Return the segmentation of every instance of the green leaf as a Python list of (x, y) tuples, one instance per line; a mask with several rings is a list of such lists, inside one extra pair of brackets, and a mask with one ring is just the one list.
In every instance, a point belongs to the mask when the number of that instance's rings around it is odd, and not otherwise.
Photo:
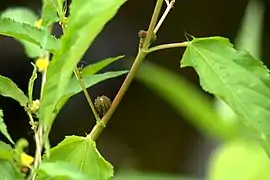
[[(65, 162), (59, 162), (61, 161), (56, 162), (42, 162), (39, 168), (39, 173), (38, 180), (54, 180), (52, 179), (59, 180), (71, 180), (69, 179), (76, 180), (91, 180), (91, 177), (89, 177), (82, 173), (77, 167)], [(45, 173), (47, 175), (45, 175), (41, 173)]]
[(5, 96), (3, 97), (8, 97), (12, 98), (20, 103), (21, 106), (25, 107), (27, 104), (28, 99), (27, 98), (25, 94), (21, 91), (13, 81), (6, 77), (0, 75), (0, 95)]
[(108, 21), (115, 15), (117, 11), (120, 7), (126, 0), (77, 0), (72, 2), (70, 9), (70, 14), (67, 27), (64, 34), (61, 38), (61, 45), (59, 49), (53, 58), (48, 68), (47, 73), (47, 80), (44, 87), (43, 95), (41, 101), (39, 112), (40, 118), (45, 127), (45, 132), (49, 130), (57, 114), (53, 112), (57, 103), (64, 94), (69, 82), (71, 76), (74, 69), (84, 54), (95, 38), (100, 32)]
[(83, 68), (82, 72), (82, 76), (86, 76), (95, 74), (96, 73), (110, 64), (118, 60), (123, 58), (125, 56), (116, 56), (118, 57), (114, 57), (108, 58), (103, 60), (88, 66), (84, 68)]
[(92, 178), (90, 180), (107, 180), (113, 176), (113, 166), (102, 157), (96, 148), (95, 142), (90, 139), (86, 137), (72, 136), (67, 136), (62, 142), (55, 147), (50, 150), (50, 158), (48, 159), (44, 156), (44, 162), (49, 162), (62, 161), (70, 163), (76, 166), (82, 172)]
[(14, 143), (14, 142), (10, 136), (7, 130), (7, 128), (4, 121), (3, 117), (4, 115), (3, 116), (3, 112), (0, 108), (0, 131), (13, 145)]
[[(120, 76), (127, 73), (129, 71), (116, 71), (114, 72), (108, 72), (101, 74), (92, 75), (82, 76), (82, 79), (86, 88), (88, 88), (98, 83), (114, 77)], [(71, 78), (69, 85), (66, 90), (64, 95), (62, 96), (57, 104), (55, 111), (55, 112), (59, 112), (64, 105), (70, 97), (74, 96), (74, 95), (79, 93), (82, 91), (82, 87), (81, 87), (79, 82), (78, 81), (74, 76), (73, 78)]]
[(208, 172), (208, 178), (206, 179), (213, 180), (268, 180), (270, 176), (269, 168), (270, 164), (270, 160), (262, 147), (255, 142), (249, 141), (249, 142), (242, 140), (234, 140), (234, 141), (226, 143), (216, 150), (211, 159)]
[(225, 140), (232, 139), (238, 134), (234, 124), (227, 123), (215, 112), (213, 104), (209, 100), (209, 99), (202, 94), (198, 89), (183, 78), (182, 77), (170, 72), (167, 70), (154, 64), (149, 62), (143, 63), (136, 76), (139, 80), (143, 82), (148, 88), (156, 93), (167, 102), (178, 112), (189, 120), (194, 125), (205, 134), (220, 138), (220, 139)]
[(53, 53), (58, 49), (59, 41), (46, 30), (44, 29), (40, 29), (34, 26), (28, 24), (15, 21), (11, 19), (7, 18), (0, 17), (0, 34), (3, 35), (12, 37), (18, 40), (22, 40), (33, 43), (34, 44), (40, 47), (45, 50), (49, 51)]
[(0, 175), (1, 179), (6, 180), (23, 180), (22, 174), (20, 174), (18, 170), (14, 167), (13, 166), (11, 163), (5, 160), (0, 160)]
[(11, 162), (13, 161), (14, 157), (14, 151), (11, 146), (1, 141), (0, 142), (0, 159), (3, 160), (7, 160)]
[(228, 39), (220, 37), (212, 37), (210, 38), (196, 38), (191, 41), (183, 56), (181, 63), (181, 67), (191, 66), (194, 67), (199, 76), (201, 85), (204, 90), (215, 95), (229, 105), (242, 122), (261, 133), (269, 135), (270, 133), (270, 124), (269, 120), (270, 116), (270, 95), (269, 70), (263, 65), (261, 61), (254, 59), (248, 52), (244, 51), (237, 52), (230, 43)]
[[(9, 18), (17, 22), (19, 22), (31, 25), (32, 27), (34, 24), (38, 19), (37, 15), (31, 10), (26, 8), (16, 7), (18, 8), (11, 8), (4, 11), (1, 15), (1, 17)], [(27, 56), (31, 58), (34, 58), (42, 56), (43, 51), (42, 50), (39, 46), (27, 41), (18, 39), (18, 41), (22, 43), (26, 51)]]
[(14, 8), (11, 8), (7, 9), (1, 13), (1, 17), (9, 18), (15, 21), (28, 24), (30, 25), (34, 25), (34, 24), (38, 19), (37, 15), (31, 10), (26, 8), (18, 7)]
[(42, 13), (41, 17), (42, 19), (42, 26), (48, 27), (54, 23), (59, 21), (60, 20), (58, 14), (62, 15), (62, 16), (64, 15), (63, 8), (63, 3), (66, 1), (64, 0), (43, 0)]

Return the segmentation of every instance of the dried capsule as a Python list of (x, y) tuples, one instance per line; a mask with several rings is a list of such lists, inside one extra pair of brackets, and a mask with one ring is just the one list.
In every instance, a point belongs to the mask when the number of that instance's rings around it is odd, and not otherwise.
[[(145, 39), (147, 35), (147, 31), (141, 30), (140, 30), (138, 34), (138, 35), (140, 39), (139, 46), (140, 50), (143, 46)], [(152, 44), (157, 38), (156, 34), (155, 33), (151, 39), (150, 44)]]
[(111, 103), (110, 99), (106, 96), (102, 95), (104, 96), (100, 96), (96, 98), (94, 103), (96, 110), (100, 117), (103, 117), (109, 109), (111, 105)]

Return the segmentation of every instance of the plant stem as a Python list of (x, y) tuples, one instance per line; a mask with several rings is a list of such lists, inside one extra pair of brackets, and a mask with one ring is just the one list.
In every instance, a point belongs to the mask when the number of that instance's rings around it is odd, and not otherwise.
[(146, 53), (149, 53), (160, 50), (174, 48), (182, 47), (186, 47), (191, 43), (189, 42), (183, 42), (179, 43), (173, 43), (160, 45), (150, 48), (147, 50), (146, 49)]
[(137, 71), (138, 70), (141, 63), (147, 54), (147, 50), (150, 44), (150, 42), (154, 34), (154, 29), (158, 19), (161, 9), (163, 2), (163, 0), (157, 0), (157, 1), (148, 29), (142, 48), (143, 49), (139, 49), (139, 51), (133, 64), (130, 70), (121, 87), (112, 103), (111, 107), (108, 111), (103, 117), (94, 127), (90, 133), (87, 137), (89, 137), (93, 140), (96, 141), (99, 136), (103, 130), (106, 126), (114, 112), (118, 106), (131, 83), (134, 78)]
[[(29, 115), (30, 122), (31, 122), (34, 133), (34, 137), (36, 144), (35, 156), (34, 161), (34, 166), (28, 179), (33, 180), (35, 180), (37, 175), (36, 169), (37, 170), (39, 165), (41, 162), (42, 152), (44, 139), (43, 132), (43, 128), (41, 124), (38, 125), (38, 128), (36, 127), (35, 122), (32, 116), (32, 112), (27, 111), (28, 117)], [(40, 99), (42, 98), (44, 86), (46, 82), (47, 68), (42, 72), (42, 79), (41, 86)], [(47, 59), (49, 59), (50, 54), (48, 53), (50, 52), (46, 52)]]
[(39, 126), (37, 132), (35, 133), (36, 149), (35, 153), (35, 157), (34, 160), (35, 158), (33, 169), (32, 173), (33, 172), (32, 176), (30, 176), (31, 178), (31, 180), (35, 180), (36, 178), (36, 174), (37, 176), (36, 170), (37, 170), (39, 165), (41, 162), (43, 145), (43, 133), (42, 128), (43, 130), (42, 126)]
[(77, 79), (78, 80), (83, 91), (89, 105), (92, 110), (93, 113), (97, 122), (101, 119), (100, 118), (91, 99), (86, 87), (85, 86), (84, 84), (78, 68), (76, 67), (74, 71), (74, 73)]
[(146, 53), (140, 50), (130, 70), (121, 87), (111, 105), (109, 110), (108, 111), (103, 117), (94, 127), (88, 136), (93, 140), (95, 141), (99, 136), (103, 130), (106, 126), (111, 117), (122, 99), (132, 81), (143, 59), (145, 58), (146, 54)]
[(150, 44), (150, 42), (154, 34), (154, 30), (160, 13), (163, 2), (163, 0), (157, 0), (157, 1), (152, 17), (148, 28), (147, 33), (142, 49), (144, 49), (144, 50), (148, 49), (148, 48)]
[(36, 175), (36, 171), (41, 161), (41, 156), (43, 144), (42, 141), (42, 134), (41, 127), (38, 128), (38, 130), (36, 129), (35, 122), (32, 115), (30, 111), (27, 111), (28, 117), (29, 115), (30, 122), (31, 122), (34, 133), (34, 137), (36, 145), (36, 149), (35, 153), (34, 164), (33, 168), (31, 169), (31, 173), (29, 177), (27, 178), (30, 180), (35, 180), (37, 173)]
[(159, 21), (154, 30), (154, 34), (156, 34), (159, 29), (166, 18), (168, 14), (172, 8), (175, 2), (175, 0), (171, 0), (171, 1), (168, 5), (168, 1), (166, 1), (167, 7), (165, 11)]

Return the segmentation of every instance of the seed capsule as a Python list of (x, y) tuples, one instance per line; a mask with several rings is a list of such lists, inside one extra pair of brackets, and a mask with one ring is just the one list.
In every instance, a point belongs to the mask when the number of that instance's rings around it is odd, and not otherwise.
[(100, 96), (96, 98), (94, 103), (96, 110), (100, 117), (102, 117), (106, 114), (109, 109), (111, 105), (111, 103), (110, 99), (106, 96), (102, 95), (103, 96)]

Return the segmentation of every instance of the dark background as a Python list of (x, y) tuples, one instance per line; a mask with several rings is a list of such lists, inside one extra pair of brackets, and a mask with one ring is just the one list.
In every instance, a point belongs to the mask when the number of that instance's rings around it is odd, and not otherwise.
[[(197, 176), (204, 176), (207, 160), (215, 143), (213, 139), (209, 139), (198, 132), (185, 119), (180, 116), (167, 104), (162, 100), (135, 79), (110, 122), (98, 141), (98, 146), (101, 152), (117, 169), (130, 168), (145, 171), (155, 171), (171, 173), (191, 174)], [(158, 33), (157, 44), (185, 41), (184, 31), (197, 37), (218, 35), (228, 37), (233, 41), (238, 29), (248, 1), (244, 0), (204, 0), (177, 0), (175, 7), (168, 17)], [(113, 20), (109, 22), (104, 30), (98, 37), (84, 57), (84, 61), (91, 63), (110, 56), (125, 55), (133, 58), (137, 52), (138, 39), (137, 32), (142, 29), (147, 29), (155, 3), (155, 0), (128, 0)], [(51, 135), (51, 142), (54, 146), (63, 139), (65, 135), (84, 135), (90, 131), (96, 121), (82, 93), (72, 98), (66, 105), (59, 115), (53, 127)], [(0, 74), (11, 78), (23, 91), (27, 93), (27, 84), (32, 72), (32, 67), (30, 63), (30, 59), (25, 56), (23, 47), (16, 41), (10, 38), (0, 36)], [(12, 138), (16, 141), (20, 136), (28, 139), (30, 143), (29, 153), (34, 154), (34, 144), (27, 116), (17, 102), (7, 98), (0, 97), (0, 107), (4, 112), (4, 118)], [(190, 69), (179, 69), (179, 61), (185, 49), (171, 49), (157, 52), (148, 56), (148, 59), (181, 75), (198, 85), (197, 75)], [(93, 99), (100, 95), (105, 95), (113, 99), (124, 78), (120, 77), (96, 85), (89, 90)], [(264, 0), (266, 9), (263, 42), (263, 60), (268, 65), (270, 38), (270, 23), (265, 23), (270, 21), (269, 1)], [(0, 2), (0, 11), (10, 7), (21, 6), (30, 8), (39, 14), (41, 5), (39, 1), (33, 0), (11, 0)], [(129, 57), (110, 66), (104, 70), (128, 69), (133, 61)], [(34, 91), (37, 98), (39, 91), (39, 83)], [(57, 27), (54, 33), (59, 34)]]

